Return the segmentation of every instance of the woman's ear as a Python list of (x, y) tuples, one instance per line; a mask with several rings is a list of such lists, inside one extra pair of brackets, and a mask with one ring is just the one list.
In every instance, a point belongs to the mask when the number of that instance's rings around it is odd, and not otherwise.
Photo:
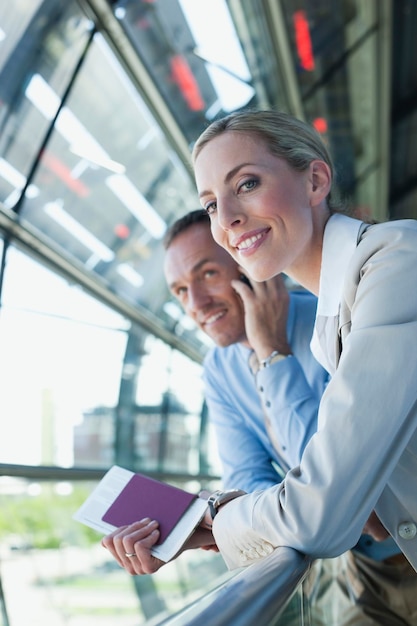
[(310, 174), (309, 178), (310, 186), (310, 198), (311, 206), (319, 204), (327, 197), (331, 189), (332, 181), (332, 176), (330, 168), (323, 160), (315, 160), (310, 163)]

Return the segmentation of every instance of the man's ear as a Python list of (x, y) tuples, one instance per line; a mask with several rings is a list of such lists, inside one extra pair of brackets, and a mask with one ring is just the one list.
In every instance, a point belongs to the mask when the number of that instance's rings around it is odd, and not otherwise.
[(323, 160), (315, 160), (310, 163), (310, 174), (309, 178), (310, 186), (310, 201), (312, 206), (320, 204), (328, 195), (330, 191), (332, 183), (332, 176), (330, 168)]

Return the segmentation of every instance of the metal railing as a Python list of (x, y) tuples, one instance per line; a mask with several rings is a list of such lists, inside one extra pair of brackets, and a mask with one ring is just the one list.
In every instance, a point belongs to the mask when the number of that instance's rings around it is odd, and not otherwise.
[[(161, 626), (227, 626), (252, 626), (256, 624), (264, 626), (270, 626), (278, 624), (277, 620), (288, 604), (309, 571), (311, 562), (307, 557), (290, 548), (282, 547), (277, 549), (267, 557), (242, 570), (207, 595), (173, 616), (157, 624)], [(302, 609), (300, 604), (298, 624), (309, 623), (303, 621)]]

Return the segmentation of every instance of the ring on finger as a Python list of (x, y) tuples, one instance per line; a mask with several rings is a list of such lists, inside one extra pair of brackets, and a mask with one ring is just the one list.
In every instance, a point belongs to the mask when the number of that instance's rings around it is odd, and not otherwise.
[(136, 555), (136, 553), (127, 553), (126, 551), (125, 556), (130, 558), (132, 557), (135, 557)]

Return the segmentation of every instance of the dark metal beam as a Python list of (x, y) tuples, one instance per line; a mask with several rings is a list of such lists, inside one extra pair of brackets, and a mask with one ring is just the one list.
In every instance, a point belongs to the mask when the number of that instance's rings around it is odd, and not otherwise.
[[(21, 478), (31, 480), (68, 481), (98, 481), (103, 477), (108, 468), (89, 468), (77, 467), (67, 468), (56, 466), (34, 466), (0, 463), (0, 476), (5, 476)], [(168, 482), (176, 482), (180, 483), (194, 481), (201, 483), (208, 483), (219, 480), (219, 476), (211, 474), (204, 474), (192, 475), (188, 473), (174, 473), (151, 471), (146, 471), (146, 475), (156, 479)]]
[(96, 26), (114, 47), (115, 52), (130, 75), (133, 82), (151, 111), (166, 138), (185, 165), (191, 178), (191, 162), (190, 147), (184, 135), (172, 114), (170, 109), (138, 55), (122, 26), (113, 13), (110, 4), (105, 0), (79, 0), (80, 4), (86, 8), (87, 12), (94, 21)]

